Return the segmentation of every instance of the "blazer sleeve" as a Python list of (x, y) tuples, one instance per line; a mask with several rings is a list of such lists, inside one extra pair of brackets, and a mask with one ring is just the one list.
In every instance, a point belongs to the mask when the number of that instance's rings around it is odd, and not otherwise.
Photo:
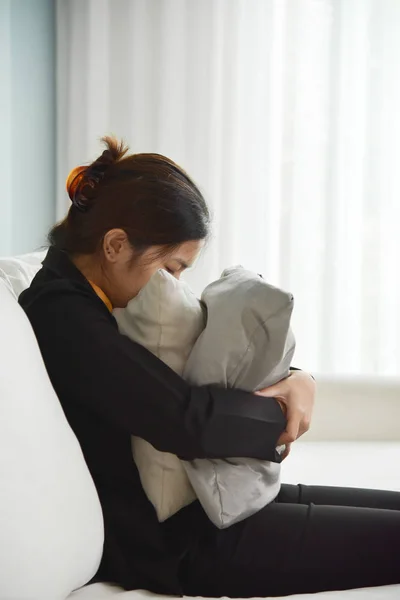
[(33, 302), (26, 310), (36, 335), (49, 376), (62, 405), (69, 402), (78, 403), (123, 430), (146, 440), (159, 450), (172, 453), (187, 460), (198, 458), (248, 457), (280, 462), (281, 458), (276, 451), (277, 440), (285, 428), (286, 420), (277, 401), (245, 392), (214, 387), (192, 387), (160, 360), (146, 349), (120, 334), (112, 317), (98, 299), (65, 290), (63, 294), (48, 294)]

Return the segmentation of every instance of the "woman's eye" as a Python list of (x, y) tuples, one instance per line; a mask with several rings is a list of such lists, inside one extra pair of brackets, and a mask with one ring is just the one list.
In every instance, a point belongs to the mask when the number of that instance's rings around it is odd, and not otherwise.
[(174, 275), (174, 271), (171, 269), (167, 267), (165, 267), (165, 270), (172, 275)]

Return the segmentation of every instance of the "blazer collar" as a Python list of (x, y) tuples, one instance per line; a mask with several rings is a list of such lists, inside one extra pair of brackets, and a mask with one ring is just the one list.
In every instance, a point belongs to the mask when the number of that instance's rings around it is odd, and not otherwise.
[(46, 256), (42, 263), (44, 267), (48, 269), (60, 277), (74, 280), (85, 284), (91, 288), (90, 284), (85, 277), (74, 264), (65, 252), (54, 247), (50, 247)]

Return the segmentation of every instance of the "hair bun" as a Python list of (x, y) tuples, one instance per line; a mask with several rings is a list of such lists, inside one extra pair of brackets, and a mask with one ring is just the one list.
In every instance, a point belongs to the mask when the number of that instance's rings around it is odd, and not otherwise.
[(104, 150), (102, 154), (98, 160), (102, 160), (103, 162), (111, 164), (112, 163), (115, 161), (114, 157), (111, 151), (108, 148)]
[(104, 177), (109, 167), (120, 160), (128, 150), (128, 148), (123, 141), (118, 142), (115, 138), (109, 137), (105, 137), (101, 139), (107, 146), (103, 152), (93, 163), (88, 166), (80, 166), (73, 169), (68, 176), (66, 184), (67, 191), (73, 205), (84, 213), (90, 206), (90, 201), (94, 199), (96, 195), (96, 189)]
[(115, 162), (112, 152), (107, 148), (87, 169), (86, 173), (87, 183), (93, 187), (95, 186), (90, 183), (96, 184), (99, 183), (104, 176), (108, 168)]

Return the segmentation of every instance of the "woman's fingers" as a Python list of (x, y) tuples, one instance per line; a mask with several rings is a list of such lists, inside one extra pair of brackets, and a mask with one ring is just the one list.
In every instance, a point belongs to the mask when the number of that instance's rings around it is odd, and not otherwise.
[(288, 387), (287, 383), (285, 379), (267, 388), (263, 389), (255, 394), (260, 395), (267, 397), (276, 398), (278, 399), (283, 398), (287, 395), (288, 391)]
[(279, 440), (278, 444), (290, 444), (309, 430), (314, 402), (315, 392), (315, 382), (311, 376), (300, 371), (295, 371), (287, 378), (268, 388), (262, 390), (257, 394), (269, 398), (273, 397), (278, 401), (287, 419), (287, 425)]
[(291, 449), (291, 443), (287, 444), (284, 452), (282, 456), (282, 460), (285, 460), (290, 453)]
[(301, 412), (293, 408), (289, 405), (287, 408), (287, 424), (285, 430), (280, 437), (278, 443), (279, 445), (283, 444), (287, 445), (293, 443), (299, 436), (299, 432), (302, 419), (303, 416)]

